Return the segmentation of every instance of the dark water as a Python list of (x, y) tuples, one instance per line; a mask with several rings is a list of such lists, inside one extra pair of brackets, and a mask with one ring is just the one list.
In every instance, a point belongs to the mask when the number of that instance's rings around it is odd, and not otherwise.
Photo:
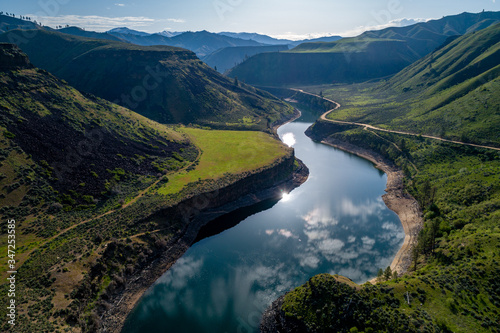
[(294, 142), (295, 154), (310, 168), (310, 176), (308, 181), (278, 202), (268, 201), (246, 210), (241, 210), (217, 222), (235, 226), (217, 235), (202, 239), (190, 248), (183, 257), (152, 286), (128, 318), (123, 332), (173, 332), (177, 333), (208, 332), (257, 332), (261, 314), (271, 302), (289, 290), (304, 283), (311, 277), (320, 273), (342, 274), (358, 283), (362, 283), (375, 276), (379, 268), (388, 266), (404, 241), (404, 232), (399, 220), (395, 214), (386, 208), (381, 198), (386, 185), (386, 175), (374, 168), (370, 162), (322, 144), (314, 143), (303, 133), (317, 117), (305, 113), (301, 119), (281, 127), (279, 133), (285, 142)]

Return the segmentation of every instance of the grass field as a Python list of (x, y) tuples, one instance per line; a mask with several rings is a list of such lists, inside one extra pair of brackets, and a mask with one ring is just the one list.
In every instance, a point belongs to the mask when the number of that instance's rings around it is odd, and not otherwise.
[(255, 170), (270, 164), (274, 161), (286, 155), (289, 151), (289, 149), (270, 135), (262, 132), (244, 131), (231, 131), (209, 130), (185, 127), (181, 129), (202, 152), (197, 164), (195, 168), (191, 170), (187, 169), (168, 177), (170, 181), (158, 189), (158, 193), (166, 195), (179, 192), (185, 185), (199, 180), (212, 179), (217, 179), (226, 174), (238, 174)]

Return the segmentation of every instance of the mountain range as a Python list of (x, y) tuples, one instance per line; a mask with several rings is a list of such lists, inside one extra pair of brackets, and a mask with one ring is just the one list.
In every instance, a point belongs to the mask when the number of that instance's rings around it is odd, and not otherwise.
[(500, 12), (484, 12), (476, 14), (466, 13), (404, 27), (392, 27), (377, 31), (366, 32), (357, 37), (345, 38), (335, 42), (326, 43), (322, 42), (310, 43), (304, 43), (286, 52), (258, 54), (232, 69), (227, 75), (243, 80), (248, 83), (263, 86), (326, 84), (338, 82), (358, 82), (392, 75), (429, 53), (447, 41), (451, 37), (483, 29), (500, 21)]
[[(391, 78), (363, 91), (364, 100), (371, 101), (358, 104), (340, 100), (344, 107), (330, 116), (336, 119), (361, 123), (367, 123), (410, 132), (418, 129), (419, 133), (460, 141), (500, 147), (500, 116), (498, 108), (500, 91), (500, 22), (490, 27), (455, 38), (450, 38), (447, 43), (435, 51), (412, 64)], [(383, 103), (388, 99), (392, 103)]]
[(293, 109), (268, 93), (256, 89), (221, 75), (199, 60), (194, 53), (185, 49), (167, 46), (141, 46), (123, 42), (74, 36), (54, 31), (38, 30), (29, 40), (22, 42), (22, 30), (12, 30), (0, 36), (2, 42), (18, 41), (21, 48), (36, 66), (46, 70), (63, 79), (78, 89), (95, 95), (131, 109), (154, 120), (164, 123), (193, 123), (232, 127), (251, 128), (266, 130), (271, 124), (287, 114), (293, 113)]
[[(145, 46), (162, 45), (180, 47), (193, 51), (201, 58), (210, 57), (210, 65), (213, 67), (218, 65), (219, 71), (222, 73), (245, 60), (246, 56), (250, 56), (259, 53), (286, 49), (282, 47), (272, 49), (267, 46), (287, 45), (287, 48), (296, 46), (304, 42), (319, 41), (332, 41), (340, 39), (340, 36), (325, 37), (316, 39), (295, 41), (275, 38), (255, 33), (233, 33), (229, 32), (213, 33), (206, 31), (190, 32), (175, 32), (165, 31), (157, 33), (148, 33), (135, 30), (124, 27), (112, 29), (106, 32), (95, 32), (76, 27), (67, 27), (55, 29), (38, 25), (32, 22), (0, 14), (0, 32), (18, 29), (40, 29), (60, 32), (76, 36), (132, 43), (138, 45)], [(246, 47), (255, 47), (245, 52), (241, 49), (229, 50), (233, 47), (237, 48)], [(227, 49), (222, 53), (218, 52), (223, 49)], [(257, 48), (261, 45), (265, 48)]]

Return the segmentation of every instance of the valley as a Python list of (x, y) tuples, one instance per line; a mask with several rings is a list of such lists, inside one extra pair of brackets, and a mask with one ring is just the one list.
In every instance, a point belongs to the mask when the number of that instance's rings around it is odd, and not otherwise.
[[(162, 32), (141, 31), (139, 21), (187, 27), (195, 22), (179, 18), (119, 17), (62, 15), (57, 19), (112, 24), (95, 30), (59, 22), (55, 28), (42, 24), (40, 16), (0, 12), (0, 215), (3, 222), (0, 228), (0, 294), (14, 296), (0, 297), (0, 317), (15, 313), (15, 319), (0, 322), (1, 332), (127, 332), (172, 330), (176, 332), (498, 332), (500, 313), (499, 255), (500, 233), (500, 15), (498, 11), (466, 12), (437, 19), (392, 19), (390, 10), (387, 23), (368, 27), (356, 36), (341, 37), (334, 33), (294, 35), (229, 32), (226, 27), (245, 26), (240, 13), (252, 10), (248, 4), (231, 5), (218, 15), (219, 32), (164, 28)], [(306, 20), (310, 9), (320, 16), (324, 4), (301, 10)], [(130, 11), (128, 3), (113, 5), (120, 11)], [(272, 11), (274, 15), (293, 15), (298, 6), (288, 12)], [(14, 238), (15, 255), (8, 251)], [(15, 283), (6, 279), (15, 273)]]

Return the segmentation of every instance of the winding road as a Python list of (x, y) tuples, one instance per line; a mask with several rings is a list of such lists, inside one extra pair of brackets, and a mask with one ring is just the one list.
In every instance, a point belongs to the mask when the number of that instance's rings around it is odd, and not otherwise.
[(421, 134), (412, 133), (408, 132), (384, 129), (367, 124), (354, 122), (343, 121), (328, 119), (327, 116), (330, 113), (338, 109), (341, 105), (334, 101), (329, 99), (312, 93), (306, 92), (301, 89), (292, 89), (292, 90), (316, 97), (321, 98), (336, 105), (336, 107), (332, 109), (327, 111), (321, 115), (320, 119), (322, 120), (340, 124), (353, 125), (361, 126), (366, 129), (370, 129), (378, 131), (413, 136), (420, 136), (426, 138), (437, 140), (444, 142), (452, 143), (461, 145), (500, 151), (500, 148), (488, 146), (479, 145), (470, 143), (466, 143), (458, 141), (450, 140), (438, 137)]

